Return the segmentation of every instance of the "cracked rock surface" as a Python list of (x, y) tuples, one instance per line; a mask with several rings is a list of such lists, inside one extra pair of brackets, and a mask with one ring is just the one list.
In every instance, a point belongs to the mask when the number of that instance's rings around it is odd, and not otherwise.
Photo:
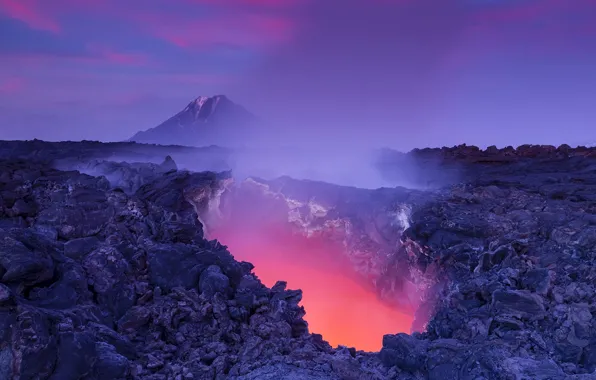
[[(403, 189), (363, 192), (357, 209), (332, 199), (327, 208), (351, 214), (352, 222), (375, 219), (358, 211), (382, 209), (379, 204), (399, 198), (410, 207), (391, 261), (383, 264), (384, 274), (406, 262), (410, 270), (434, 280), (420, 308), (429, 316), (423, 333), (385, 335), (381, 353), (366, 353), (343, 347), (331, 348), (320, 336), (309, 332), (299, 290), (289, 290), (282, 281), (267, 289), (257, 278), (250, 263), (236, 261), (221, 242), (206, 240), (199, 215), (228, 183), (229, 173), (179, 171), (170, 159), (160, 164), (94, 163), (92, 176), (57, 165), (56, 143), (12, 142), (0, 149), (0, 379), (516, 379), (594, 379), (596, 375), (596, 161), (593, 150), (543, 147), (479, 151), (468, 146), (423, 153), (444, 165), (458, 164), (458, 182), (405, 197)], [(377, 243), (379, 230), (365, 229), (358, 231)], [(67, 144), (69, 153), (86, 150), (85, 143)], [(337, 191), (352, 194), (362, 191), (337, 187)]]

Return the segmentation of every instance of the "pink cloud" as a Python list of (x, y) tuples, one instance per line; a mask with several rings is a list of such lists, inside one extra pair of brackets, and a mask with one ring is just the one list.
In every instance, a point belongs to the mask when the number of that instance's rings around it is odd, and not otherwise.
[(73, 12), (88, 12), (91, 10), (103, 9), (105, 5), (114, 0), (0, 0), (0, 13), (27, 24), (30, 28), (59, 34), (62, 30), (58, 16)]
[(22, 78), (12, 77), (14, 78), (9, 78), (4, 80), (0, 80), (0, 94), (13, 94), (20, 91), (24, 88), (25, 84), (24, 80)]
[(255, 7), (278, 8), (286, 8), (307, 3), (312, 0), (187, 0), (191, 3), (213, 5), (223, 7), (229, 7), (244, 6)]
[(56, 20), (43, 12), (39, 7), (39, 2), (35, 0), (0, 0), (0, 12), (12, 18), (23, 22), (33, 29), (48, 31), (55, 33), (59, 33), (61, 30), (60, 26)]
[[(181, 12), (174, 8), (165, 11), (148, 7), (142, 13), (122, 5), (122, 2), (113, 0), (31, 0), (0, 0), (0, 12), (25, 23), (32, 28), (59, 33), (61, 29), (58, 16), (70, 13), (82, 14), (92, 12), (111, 18), (116, 18), (137, 24), (139, 28), (156, 37), (183, 48), (200, 48), (216, 44), (237, 45), (256, 48), (264, 48), (289, 41), (293, 37), (297, 24), (286, 12), (289, 8), (302, 4), (306, 4), (313, 0), (185, 0), (188, 6), (209, 7), (216, 13), (208, 19), (198, 19), (193, 11)], [(125, 64), (141, 63), (141, 58), (121, 55), (105, 50), (102, 55), (109, 61)]]
[[(174, 10), (164, 11), (159, 11), (149, 8), (141, 12), (126, 10), (121, 7), (119, 2), (112, 0), (105, 1), (93, 0), (87, 0), (94, 10), (137, 24), (139, 28), (156, 37), (182, 48), (188, 49), (203, 48), (213, 45), (237, 45), (246, 47), (263, 48), (287, 42), (294, 36), (297, 24), (287, 11), (294, 6), (309, 4), (313, 0), (185, 0), (187, 4), (212, 8), (214, 12), (208, 19), (201, 18), (191, 11), (181, 13)], [(74, 0), (58, 0), (62, 1), (76, 1)]]
[(177, 15), (168, 17), (163, 15), (146, 13), (134, 16), (137, 21), (148, 33), (182, 48), (203, 48), (217, 44), (228, 45), (237, 45), (246, 47), (263, 48), (286, 42), (292, 38), (294, 32), (295, 24), (291, 19), (281, 16), (266, 15), (258, 13), (230, 14), (223, 14), (213, 19), (203, 20), (198, 20), (178, 17)]
[(121, 52), (116, 51), (106, 46), (93, 44), (88, 44), (88, 51), (93, 55), (83, 58), (85, 61), (94, 62), (135, 66), (146, 65), (149, 61), (148, 57), (142, 54)]

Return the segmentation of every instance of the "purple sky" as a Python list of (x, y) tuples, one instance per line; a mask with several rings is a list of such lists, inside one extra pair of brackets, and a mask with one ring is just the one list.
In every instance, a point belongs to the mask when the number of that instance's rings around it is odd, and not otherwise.
[(82, 139), (121, 140), (157, 124), (183, 108), (194, 96), (224, 93), (279, 129), (310, 138), (329, 138), (338, 143), (365, 141), (403, 149), (419, 146), (453, 145), (464, 142), (483, 146), (531, 143), (596, 143), (596, 0), (0, 0), (0, 139)]

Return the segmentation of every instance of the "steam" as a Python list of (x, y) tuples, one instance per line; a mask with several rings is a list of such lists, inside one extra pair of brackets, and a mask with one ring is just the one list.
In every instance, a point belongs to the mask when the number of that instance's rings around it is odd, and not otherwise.
[(232, 165), (232, 171), (237, 179), (243, 179), (252, 176), (269, 179), (286, 176), (298, 179), (304, 179), (327, 182), (340, 185), (371, 189), (382, 187), (391, 187), (393, 184), (383, 178), (380, 172), (373, 167), (371, 157), (368, 152), (334, 148), (330, 146), (325, 148), (288, 146), (282, 147), (247, 148), (234, 154)]

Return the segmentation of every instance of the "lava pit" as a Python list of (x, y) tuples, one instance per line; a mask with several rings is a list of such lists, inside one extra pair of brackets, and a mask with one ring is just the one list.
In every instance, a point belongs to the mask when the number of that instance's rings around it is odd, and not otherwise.
[(255, 267), (254, 271), (264, 284), (271, 286), (279, 280), (287, 281), (289, 288), (303, 290), (302, 304), (305, 309), (310, 332), (319, 333), (333, 346), (344, 345), (367, 351), (377, 351), (382, 347), (382, 335), (411, 331), (414, 320), (414, 314), (420, 297), (414, 285), (404, 286), (407, 281), (397, 287), (394, 281), (390, 287), (393, 291), (391, 300), (381, 298), (380, 294), (388, 294), (386, 289), (382, 291), (375, 286), (377, 282), (387, 284), (387, 274), (383, 272), (384, 261), (389, 261), (388, 254), (377, 247), (360, 248), (362, 239), (353, 239), (357, 235), (364, 232), (344, 218), (329, 206), (314, 202), (311, 195), (306, 202), (299, 197), (283, 195), (264, 183), (250, 180), (223, 192), (220, 198), (213, 200), (218, 208), (209, 207), (209, 214), (201, 216), (209, 238), (218, 240), (227, 246), (236, 259), (251, 262)]

